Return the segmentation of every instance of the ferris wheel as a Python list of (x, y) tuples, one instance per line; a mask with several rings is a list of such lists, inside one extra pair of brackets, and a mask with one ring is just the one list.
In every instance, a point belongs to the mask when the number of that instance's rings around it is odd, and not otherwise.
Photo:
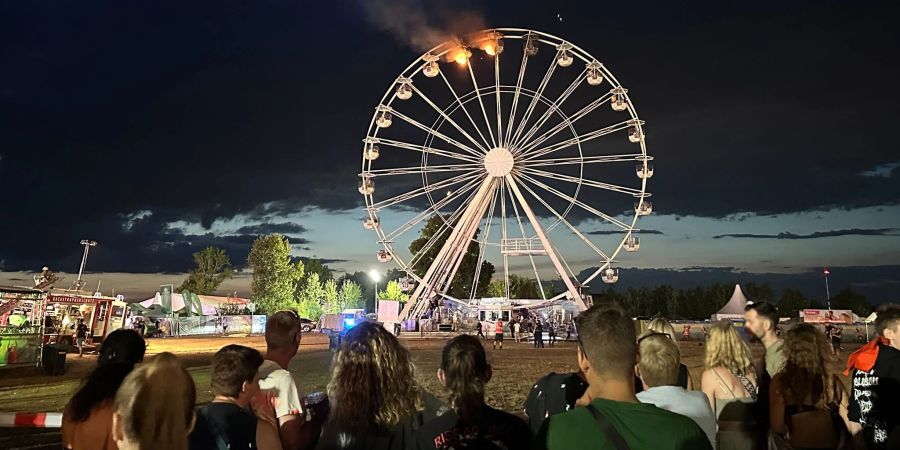
[[(475, 297), (485, 260), (495, 265), (494, 280), (503, 280), (507, 299), (510, 295), (510, 277), (518, 272), (537, 281), (541, 294), (531, 302), (536, 305), (572, 300), (578, 309), (585, 309), (580, 289), (599, 277), (605, 283), (616, 283), (619, 275), (615, 265), (620, 251), (635, 252), (640, 247), (636, 220), (653, 212), (646, 183), (654, 174), (641, 122), (626, 90), (602, 62), (574, 44), (546, 33), (525, 29), (499, 28), (479, 32), (440, 44), (414, 61), (391, 83), (375, 110), (363, 141), (359, 191), (364, 196), (367, 215), (362, 224), (378, 235), (378, 261), (395, 262), (416, 284), (402, 317), (418, 317), (434, 296), (465, 302)], [(472, 280), (455, 280), (467, 256), (478, 253)], [(450, 293), (452, 283), (471, 284), (469, 299), (457, 298)], [(556, 278), (565, 286), (562, 293), (547, 295), (542, 283)], [(429, 237), (410, 246), (426, 223), (431, 227)]]

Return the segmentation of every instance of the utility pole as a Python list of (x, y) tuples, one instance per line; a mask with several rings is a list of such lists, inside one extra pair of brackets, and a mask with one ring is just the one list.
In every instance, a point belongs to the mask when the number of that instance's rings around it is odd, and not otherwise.
[(90, 248), (97, 246), (97, 242), (89, 240), (83, 240), (79, 243), (84, 247), (84, 251), (81, 263), (77, 280), (73, 283), (73, 289), (80, 290), (84, 287), (85, 283), (82, 278), (83, 274)]
[(830, 295), (829, 285), (828, 280), (830, 273), (829, 269), (826, 266), (823, 271), (824, 279), (825, 280), (826, 296), (828, 309), (831, 310)]

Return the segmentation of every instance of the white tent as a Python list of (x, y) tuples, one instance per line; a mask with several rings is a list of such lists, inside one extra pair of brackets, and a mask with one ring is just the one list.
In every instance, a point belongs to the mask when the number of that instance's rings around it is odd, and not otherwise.
[[(171, 293), (171, 305), (172, 311), (176, 312), (184, 309), (185, 303), (183, 295), (178, 293)], [(140, 305), (146, 308), (150, 308), (153, 305), (157, 305), (162, 303), (161, 299), (161, 295), (157, 292), (153, 298), (140, 302)], [(201, 306), (203, 314), (209, 316), (216, 315), (216, 306), (201, 301)]]
[(713, 321), (744, 318), (745, 307), (748, 302), (739, 285), (736, 284), (733, 294), (729, 300), (717, 313), (713, 314), (711, 318)]

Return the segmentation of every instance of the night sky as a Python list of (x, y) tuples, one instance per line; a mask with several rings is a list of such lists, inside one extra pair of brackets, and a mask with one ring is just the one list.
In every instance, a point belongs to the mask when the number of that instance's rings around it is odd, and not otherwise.
[[(289, 235), (297, 256), (320, 257), (341, 272), (377, 268), (375, 235), (362, 229), (362, 199), (356, 190), (360, 148), (375, 105), (400, 72), (421, 53), (421, 36), (403, 35), (423, 29), (461, 31), (470, 26), (531, 28), (562, 36), (601, 59), (625, 86), (647, 127), (648, 151), (655, 156), (656, 175), (650, 181), (655, 214), (642, 221), (642, 252), (621, 262), (623, 280), (629, 284), (768, 281), (821, 297), (821, 266), (833, 267), (833, 290), (853, 285), (875, 301), (897, 300), (900, 286), (900, 152), (895, 135), (900, 112), (897, 3), (868, 1), (646, 2), (505, 1), (481, 2), (356, 1), (315, 2), (278, 1), (152, 2), (0, 2), (0, 284), (18, 284), (45, 265), (62, 272), (77, 272), (83, 238), (101, 242), (88, 260), (89, 280), (140, 298), (165, 281), (178, 283), (191, 264), (191, 253), (209, 244), (225, 248), (236, 265), (243, 267), (250, 244), (260, 233), (279, 232)], [(247, 293), (246, 274), (222, 287)]]

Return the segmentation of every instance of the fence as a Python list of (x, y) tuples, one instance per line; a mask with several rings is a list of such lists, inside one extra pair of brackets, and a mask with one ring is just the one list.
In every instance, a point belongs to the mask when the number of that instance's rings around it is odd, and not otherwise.
[(246, 334), (261, 334), (265, 332), (266, 315), (234, 315), (232, 316), (207, 316), (181, 317), (176, 319), (171, 333), (180, 336), (205, 335), (218, 335), (227, 333)]
[(0, 327), (0, 367), (27, 365), (35, 365), (40, 358), (41, 344), (42, 339), (39, 328)]

